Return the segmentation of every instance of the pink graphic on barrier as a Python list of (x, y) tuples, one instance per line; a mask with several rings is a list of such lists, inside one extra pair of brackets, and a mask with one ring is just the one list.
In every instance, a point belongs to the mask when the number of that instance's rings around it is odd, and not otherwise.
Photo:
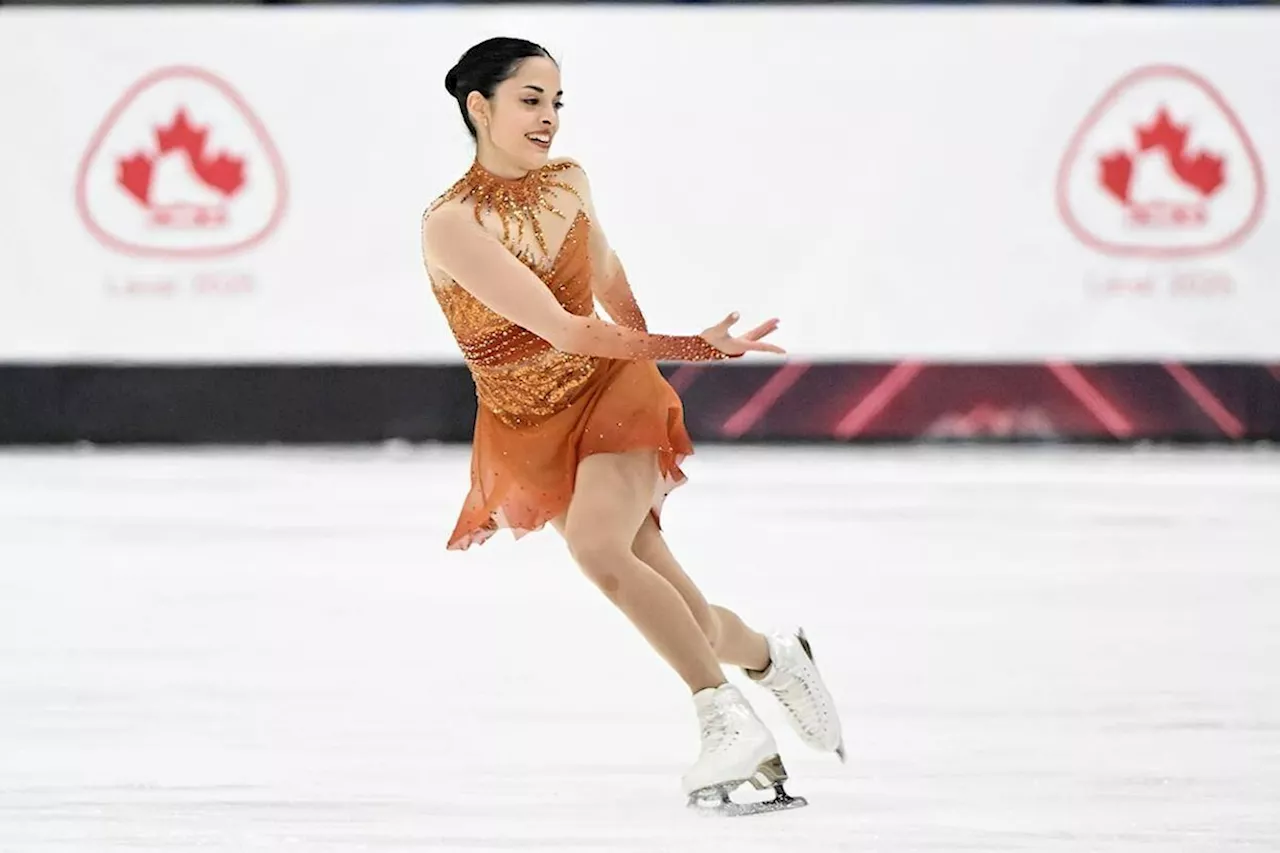
[(697, 382), (687, 383), (685, 416), (695, 440), (831, 440), (844, 441), (988, 439), (1003, 440), (1243, 440), (1280, 435), (1280, 395), (1274, 391), (1280, 379), (1280, 364), (1217, 363), (1203, 365), (1153, 362), (1087, 363), (1054, 362), (998, 364), (900, 362), (790, 363), (785, 366), (715, 365), (699, 369)]
[(1003, 406), (986, 402), (978, 402), (966, 411), (949, 411), (930, 423), (922, 432), (921, 437), (929, 439), (977, 439), (981, 438), (1038, 439), (1053, 439), (1058, 437), (1057, 427), (1045, 410), (1037, 406)]
[(845, 414), (835, 426), (833, 432), (834, 438), (849, 439), (858, 435), (898, 396), (905, 390), (924, 368), (922, 362), (904, 361), (896, 364), (869, 393), (860, 399), (856, 405)]
[(1051, 362), (1047, 366), (1050, 371), (1076, 398), (1111, 435), (1118, 438), (1130, 438), (1133, 434), (1133, 425), (1084, 375), (1078, 367), (1069, 363)]
[(745, 434), (762, 419), (777, 402), (802, 376), (809, 369), (809, 365), (793, 363), (780, 368), (752, 395), (750, 399), (733, 414), (723, 425), (722, 432), (725, 436), (736, 438)]
[(1239, 439), (1245, 434), (1244, 426), (1200, 380), (1182, 363), (1168, 363), (1163, 366), (1202, 411), (1230, 438)]

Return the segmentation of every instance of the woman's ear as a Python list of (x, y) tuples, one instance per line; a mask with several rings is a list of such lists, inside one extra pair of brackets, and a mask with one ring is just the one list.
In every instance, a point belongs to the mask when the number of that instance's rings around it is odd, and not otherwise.
[(479, 91), (473, 91), (468, 94), (466, 101), (467, 108), (473, 123), (477, 127), (488, 126), (489, 118), (489, 103)]

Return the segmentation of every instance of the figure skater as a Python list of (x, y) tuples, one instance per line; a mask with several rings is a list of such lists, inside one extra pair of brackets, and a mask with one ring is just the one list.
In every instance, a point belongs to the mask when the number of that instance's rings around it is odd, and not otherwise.
[[(686, 479), (679, 464), (693, 449), (684, 425), (682, 403), (654, 363), (661, 360), (698, 362), (785, 351), (765, 340), (779, 325), (772, 319), (739, 336), (731, 334), (736, 312), (697, 335), (650, 334), (619, 259), (610, 248), (595, 211), (585, 170), (572, 160), (548, 158), (560, 121), (562, 89), (558, 65), (544, 48), (522, 39), (493, 38), (471, 47), (447, 74), (444, 83), (477, 147), (467, 173), (428, 207), (422, 221), (422, 252), (428, 278), (475, 383), (478, 403), (470, 469), (471, 487), (447, 547), (461, 551), (505, 528), (517, 538), (551, 523), (584, 573), (627, 617), (691, 690), (701, 736), (700, 755), (682, 779), (689, 806), (739, 814), (804, 805), (781, 787), (787, 776), (773, 736), (721, 668), (734, 665), (780, 701), (800, 739), (817, 749), (844, 755), (837, 709), (815, 666), (804, 632), (762, 635), (726, 608), (710, 605), (668, 549), (658, 522), (665, 497)], [(727, 794), (745, 783), (778, 792), (768, 804), (731, 803)], [(615, 323), (598, 317), (597, 302)]]

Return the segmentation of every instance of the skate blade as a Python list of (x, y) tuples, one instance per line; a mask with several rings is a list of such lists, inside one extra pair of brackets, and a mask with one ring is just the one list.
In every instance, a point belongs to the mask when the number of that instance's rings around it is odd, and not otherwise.
[(801, 644), (804, 651), (812, 663), (816, 665), (816, 660), (813, 653), (810, 642), (802, 626), (797, 629), (797, 638)]
[[(779, 756), (774, 756), (761, 764), (754, 775), (748, 779), (735, 780), (693, 792), (689, 797), (688, 807), (703, 816), (740, 817), (801, 808), (809, 804), (803, 797), (794, 797), (785, 790), (784, 783), (789, 778)], [(771, 800), (756, 802), (733, 802), (729, 794), (748, 783), (757, 790), (765, 790), (772, 787), (775, 796)]]
[(784, 791), (771, 800), (757, 803), (739, 803), (730, 801), (714, 806), (701, 806), (694, 809), (700, 817), (745, 817), (791, 810), (806, 807), (809, 803), (802, 797), (793, 797)]

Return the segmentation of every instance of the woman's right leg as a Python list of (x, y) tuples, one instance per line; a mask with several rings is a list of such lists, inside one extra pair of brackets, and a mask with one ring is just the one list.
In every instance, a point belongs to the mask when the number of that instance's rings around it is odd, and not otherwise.
[(573, 496), (566, 514), (552, 523), (563, 534), (572, 555), (585, 574), (621, 610), (694, 693), (727, 682), (710, 642), (678, 590), (634, 553), (632, 547), (635, 535), (650, 507), (657, 478), (656, 454), (650, 451), (590, 455), (579, 463)]
[(613, 601), (687, 684), (692, 693), (703, 740), (698, 759), (682, 777), (682, 786), (692, 805), (702, 793), (719, 789), (721, 798), (745, 780), (763, 778), (782, 783), (787, 778), (774, 737), (736, 687), (727, 682), (710, 641), (679, 590), (633, 552), (636, 534), (650, 509), (659, 477), (655, 452), (641, 452), (591, 455), (579, 463), (574, 493), (564, 517), (552, 522), (564, 535), (573, 556), (588, 577)]

